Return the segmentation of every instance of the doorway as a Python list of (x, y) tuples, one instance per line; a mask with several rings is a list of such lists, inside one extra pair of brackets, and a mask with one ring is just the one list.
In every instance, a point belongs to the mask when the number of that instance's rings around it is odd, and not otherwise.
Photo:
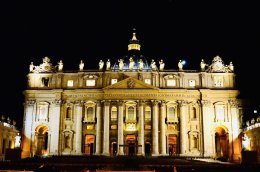
[(178, 144), (178, 139), (177, 135), (173, 134), (169, 134), (168, 139), (168, 147), (169, 151), (168, 149), (169, 156), (176, 156), (174, 155), (178, 154), (178, 147), (176, 146), (178, 146), (177, 142)]
[(94, 153), (94, 146), (95, 136), (93, 135), (85, 135), (85, 152), (83, 152), (87, 155), (93, 155)]
[(145, 144), (145, 156), (151, 156), (151, 142), (150, 141), (146, 141)]
[(41, 125), (36, 128), (35, 138), (36, 140), (36, 155), (47, 155), (48, 151), (48, 127), (44, 125)]
[(215, 145), (216, 157), (223, 157), (227, 159), (228, 157), (228, 141), (229, 143), (228, 136), (229, 136), (227, 131), (222, 127), (217, 127), (215, 131)]
[(111, 144), (111, 153), (110, 154), (114, 156), (116, 156), (117, 152), (117, 142), (116, 141), (112, 141)]
[(130, 134), (126, 136), (126, 149), (128, 150), (124, 151), (128, 153), (127, 154), (128, 156), (132, 156), (136, 155), (137, 147), (136, 135), (131, 134), (130, 136)]

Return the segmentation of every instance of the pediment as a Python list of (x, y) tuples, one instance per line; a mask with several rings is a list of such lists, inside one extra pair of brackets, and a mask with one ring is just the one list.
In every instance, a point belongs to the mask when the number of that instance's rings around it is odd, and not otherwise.
[(108, 86), (102, 89), (154, 89), (158, 90), (158, 88), (149, 84), (147, 84), (144, 82), (134, 78), (130, 77), (127, 78), (123, 80), (118, 82), (118, 83)]

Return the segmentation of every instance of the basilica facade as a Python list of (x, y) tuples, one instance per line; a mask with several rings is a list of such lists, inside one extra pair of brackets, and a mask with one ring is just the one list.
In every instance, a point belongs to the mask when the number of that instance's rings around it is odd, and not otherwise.
[(219, 56), (212, 58), (212, 62), (208, 64), (201, 59), (199, 70), (185, 70), (181, 59), (174, 70), (166, 69), (167, 65), (161, 59), (157, 65), (155, 59), (150, 59), (141, 55), (141, 45), (134, 32), (128, 46), (128, 55), (116, 60), (100, 60), (98, 70), (86, 70), (84, 64), (84, 60), (80, 61), (76, 71), (63, 71), (63, 61), (59, 61), (57, 65), (53, 65), (48, 57), (43, 58), (43, 62), (39, 66), (31, 63), (28, 75), (28, 88), (24, 92), (25, 99), (24, 106), (24, 119), (22, 143), (22, 158), (38, 155), (78, 155), (127, 156), (131, 155), (142, 156), (180, 156), (203, 157), (224, 157), (232, 161), (239, 161), (241, 157), (241, 144), (239, 137), (241, 125), (237, 97), (239, 93), (235, 86), (235, 80), (234, 67), (231, 61), (227, 66)]

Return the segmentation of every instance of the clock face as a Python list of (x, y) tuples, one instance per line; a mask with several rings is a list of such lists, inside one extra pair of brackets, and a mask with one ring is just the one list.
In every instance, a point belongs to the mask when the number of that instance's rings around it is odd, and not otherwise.
[(46, 70), (50, 70), (50, 66), (45, 66), (44, 69)]

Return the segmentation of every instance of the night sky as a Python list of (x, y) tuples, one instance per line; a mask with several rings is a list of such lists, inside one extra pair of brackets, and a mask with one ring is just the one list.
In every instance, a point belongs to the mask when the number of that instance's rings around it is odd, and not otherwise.
[(24, 98), (22, 91), (26, 89), (27, 74), (30, 62), (33, 61), (35, 65), (40, 65), (43, 57), (47, 56), (51, 58), (51, 62), (56, 65), (58, 60), (64, 60), (64, 70), (77, 70), (80, 59), (85, 61), (85, 69), (98, 68), (98, 62), (101, 58), (106, 61), (109, 57), (113, 63), (126, 54), (128, 42), (132, 35), (132, 29), (136, 28), (137, 37), (140, 41), (143, 55), (154, 59), (158, 62), (162, 58), (166, 63), (166, 69), (177, 69), (177, 63), (180, 58), (188, 61), (183, 69), (199, 69), (199, 64), (202, 57), (208, 64), (217, 55), (221, 56), (226, 65), (233, 62), (237, 76), (237, 87), (241, 92), (240, 98), (256, 100), (260, 94), (260, 88), (257, 83), (259, 79), (259, 65), (255, 60), (259, 60), (260, 30), (259, 26), (260, 11), (256, 1), (214, 0), (189, 0), (167, 0), (139, 1), (135, 0), (113, 1), (96, 1), (77, 2), (73, 1), (65, 2), (41, 1), (23, 2), (15, 1), (0, 3), (0, 27), (1, 91), (1, 108), (0, 115), (9, 116), (17, 121), (19, 126), (21, 126), (23, 114), (23, 104)]

